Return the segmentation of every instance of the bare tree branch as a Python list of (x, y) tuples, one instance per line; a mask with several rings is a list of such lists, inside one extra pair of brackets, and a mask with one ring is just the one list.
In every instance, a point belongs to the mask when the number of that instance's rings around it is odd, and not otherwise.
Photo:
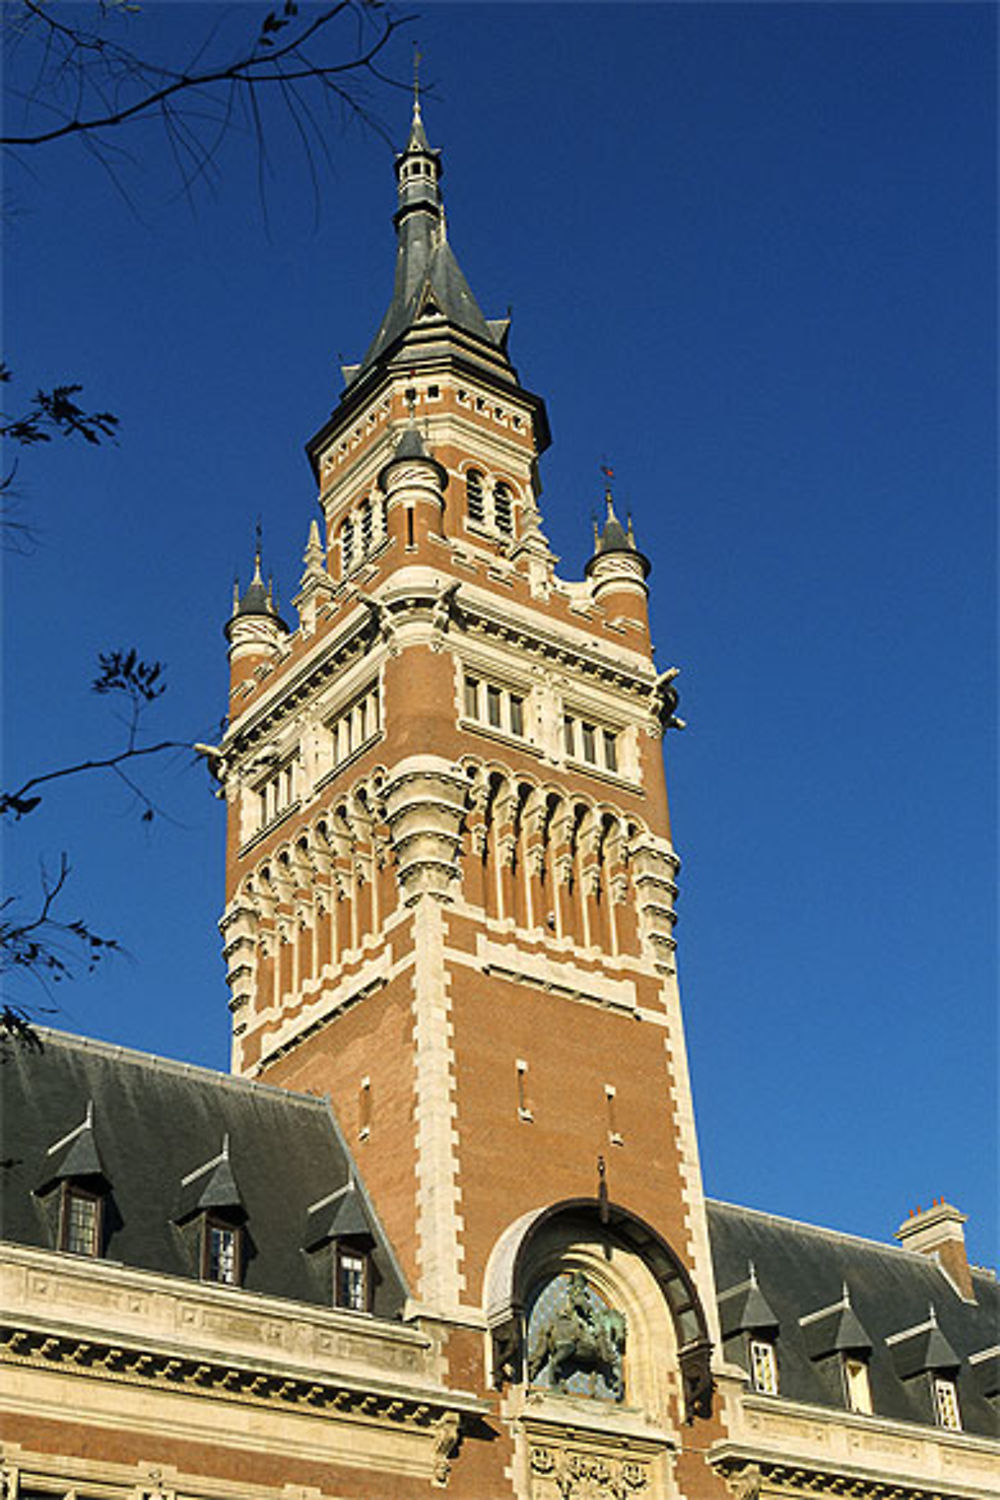
[[(254, 100), (258, 92), (273, 89), (289, 110), (288, 84), (306, 81), (333, 95), (353, 114), (385, 136), (385, 130), (369, 109), (365, 90), (369, 81), (403, 87), (377, 67), (393, 36), (413, 18), (394, 14), (378, 0), (342, 0), (318, 9), (288, 0), (267, 12), (252, 41), (212, 62), (208, 59), (217, 38), (210, 33), (203, 38), (185, 67), (171, 67), (116, 40), (107, 27), (124, 20), (133, 7), (100, 6), (100, 28), (94, 31), (61, 19), (52, 0), (24, 0), (8, 10), (7, 28), (14, 48), (38, 47), (39, 55), (29, 83), (20, 88), (8, 77), (8, 94), (23, 100), (29, 125), (0, 136), (0, 145), (12, 149), (35, 148), (73, 137), (89, 137), (105, 150), (105, 133), (144, 119), (159, 118), (168, 136), (176, 137), (182, 112), (193, 138), (209, 125), (226, 127), (231, 120), (233, 89)], [(210, 161), (214, 150), (199, 139), (195, 155)], [(51, 125), (31, 122), (38, 112), (59, 117)], [(344, 42), (344, 26), (354, 27), (355, 35)], [(192, 103), (199, 105), (200, 115), (191, 114)]]

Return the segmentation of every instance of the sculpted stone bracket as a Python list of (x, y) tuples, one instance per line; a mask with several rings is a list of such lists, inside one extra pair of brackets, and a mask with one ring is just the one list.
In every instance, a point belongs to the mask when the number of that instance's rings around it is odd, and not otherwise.
[(714, 1381), (711, 1370), (712, 1343), (705, 1337), (683, 1347), (678, 1354), (683, 1386), (686, 1423), (691, 1424), (696, 1417), (706, 1418), (711, 1417), (714, 1388)]
[(435, 1475), (439, 1483), (446, 1481), (450, 1462), (461, 1440), (462, 1415), (443, 1402), (392, 1392), (374, 1391), (308, 1375), (267, 1372), (230, 1363), (77, 1338), (9, 1326), (0, 1327), (0, 1362), (46, 1368), (58, 1367), (64, 1373), (136, 1383), (175, 1386), (189, 1394), (203, 1392), (214, 1400), (254, 1401), (384, 1422), (435, 1434)]

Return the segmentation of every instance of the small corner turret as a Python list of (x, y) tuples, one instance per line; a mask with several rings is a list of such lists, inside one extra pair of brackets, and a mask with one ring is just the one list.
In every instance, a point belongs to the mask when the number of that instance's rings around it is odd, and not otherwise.
[(229, 644), (230, 688), (231, 694), (251, 677), (258, 666), (271, 660), (289, 633), (289, 627), (279, 615), (274, 596), (273, 580), (264, 581), (262, 573), (260, 532), (258, 528), (255, 550), (253, 576), (241, 596), (238, 579), (234, 586), (233, 612), (223, 629)]
[(612, 471), (603, 469), (607, 480), (604, 496), (606, 511), (603, 529), (594, 526), (594, 553), (586, 565), (585, 571), (595, 603), (602, 605), (610, 617), (630, 622), (648, 633), (647, 597), (648, 593), (646, 582), (651, 566), (648, 560), (636, 547), (631, 519), (623, 526), (615, 511), (610, 481)]

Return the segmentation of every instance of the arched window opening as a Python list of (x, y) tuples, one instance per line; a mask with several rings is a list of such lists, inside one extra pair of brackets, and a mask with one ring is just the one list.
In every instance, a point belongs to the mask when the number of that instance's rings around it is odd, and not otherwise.
[(344, 520), (341, 529), (341, 548), (342, 574), (346, 576), (352, 567), (354, 560), (354, 526), (352, 520), (349, 518)]
[(513, 510), (512, 495), (508, 486), (501, 482), (496, 485), (493, 492), (494, 512), (494, 519), (497, 530), (506, 535), (511, 535), (513, 531)]
[(467, 475), (466, 482), (467, 510), (468, 520), (478, 524), (485, 524), (485, 500), (483, 486), (483, 476), (477, 470), (470, 470)]
[(366, 498), (362, 503), (359, 510), (360, 536), (360, 546), (362, 555), (366, 555), (371, 550), (373, 538), (373, 518), (371, 502)]

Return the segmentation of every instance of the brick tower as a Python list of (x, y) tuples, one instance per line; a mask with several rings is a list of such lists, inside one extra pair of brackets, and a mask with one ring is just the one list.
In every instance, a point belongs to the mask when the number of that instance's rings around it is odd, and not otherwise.
[(454, 1374), (478, 1389), (500, 1389), (524, 1376), (527, 1264), (579, 1267), (586, 1242), (604, 1239), (646, 1267), (632, 1291), (633, 1323), (659, 1287), (678, 1354), (661, 1395), (677, 1422), (708, 1411), (712, 1294), (707, 1235), (674, 960), (675, 874), (661, 747), (664, 729), (676, 724), (673, 672), (654, 667), (647, 620), (647, 561), (615, 513), (611, 491), (583, 581), (560, 580), (538, 513), (538, 460), (550, 441), (543, 401), (522, 386), (507, 353), (508, 322), (484, 317), (449, 246), (440, 192), (441, 154), (428, 144), (417, 104), (407, 148), (397, 157), (396, 268), (392, 300), (364, 360), (344, 370), (346, 388), (333, 414), (308, 444), (323, 520), (310, 529), (293, 630), (280, 619), (259, 563), (227, 626), (231, 671), (229, 723), (220, 761), (228, 809), (227, 905), (221, 923), (231, 996), (234, 1072), (329, 1096), (411, 1286), (414, 1312), (446, 1328)]

